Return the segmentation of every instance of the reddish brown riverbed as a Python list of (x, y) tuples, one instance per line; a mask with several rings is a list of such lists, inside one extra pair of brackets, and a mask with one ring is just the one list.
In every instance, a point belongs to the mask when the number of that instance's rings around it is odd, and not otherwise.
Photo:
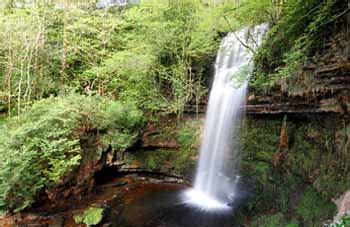
[(231, 214), (224, 213), (206, 212), (189, 206), (183, 203), (181, 197), (183, 192), (188, 186), (177, 183), (165, 183), (153, 178), (130, 175), (129, 176), (119, 177), (97, 186), (94, 194), (87, 196), (81, 204), (68, 204), (65, 210), (58, 212), (54, 210), (37, 209), (35, 212), (29, 212), (18, 215), (10, 216), (8, 215), (0, 219), (0, 226), (6, 227), (19, 226), (51, 226), (64, 227), (85, 226), (74, 223), (73, 216), (76, 214), (82, 213), (85, 209), (92, 206), (105, 208), (106, 214), (104, 218), (99, 226), (134, 227), (192, 227), (196, 226), (207, 227), (223, 227), (230, 226), (230, 220)]

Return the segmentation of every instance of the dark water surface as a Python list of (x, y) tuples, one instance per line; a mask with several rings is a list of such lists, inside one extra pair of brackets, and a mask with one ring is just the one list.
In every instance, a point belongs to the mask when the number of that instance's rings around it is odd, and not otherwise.
[(185, 190), (184, 186), (173, 184), (165, 184), (157, 185), (150, 184), (138, 189), (130, 191), (123, 196), (123, 208), (121, 208), (119, 214), (114, 216), (112, 219), (113, 226), (124, 227), (227, 227), (231, 226), (230, 221), (232, 217), (232, 211), (212, 211), (208, 212), (195, 207), (191, 207), (188, 205), (183, 203), (182, 198), (183, 191)]

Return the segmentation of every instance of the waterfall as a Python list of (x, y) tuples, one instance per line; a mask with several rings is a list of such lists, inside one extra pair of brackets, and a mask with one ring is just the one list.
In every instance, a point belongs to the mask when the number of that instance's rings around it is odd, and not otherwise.
[(215, 74), (212, 88), (210, 93), (205, 122), (204, 132), (202, 142), (200, 149), (200, 157), (193, 188), (185, 192), (185, 202), (199, 207), (206, 210), (213, 209), (230, 209), (229, 203), (232, 202), (237, 193), (235, 189), (239, 179), (238, 170), (240, 158), (239, 159), (240, 151), (239, 142), (233, 139), (238, 133), (242, 113), (241, 108), (245, 101), (248, 83), (249, 78), (253, 68), (252, 57), (253, 57), (252, 50), (256, 48), (261, 41), (263, 35), (267, 28), (267, 23), (250, 28), (245, 28), (234, 33), (230, 33), (222, 40), (215, 64)]

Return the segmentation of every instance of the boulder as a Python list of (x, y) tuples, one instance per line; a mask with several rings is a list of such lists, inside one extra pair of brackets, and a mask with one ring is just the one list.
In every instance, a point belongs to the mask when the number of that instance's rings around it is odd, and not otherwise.
[(336, 219), (340, 218), (346, 214), (349, 214), (350, 210), (350, 190), (346, 192), (338, 198), (333, 200), (337, 207), (337, 212)]

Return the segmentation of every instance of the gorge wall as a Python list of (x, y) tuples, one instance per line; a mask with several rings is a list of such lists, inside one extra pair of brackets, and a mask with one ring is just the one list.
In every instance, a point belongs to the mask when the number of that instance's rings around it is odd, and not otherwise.
[(303, 67), (296, 77), (283, 79), (269, 91), (265, 93), (251, 91), (248, 98), (248, 103), (245, 107), (247, 115), (246, 119), (243, 123), (243, 133), (241, 137), (243, 148), (242, 173), (249, 179), (253, 181), (255, 186), (252, 198), (248, 203), (244, 205), (242, 219), (247, 221), (246, 213), (250, 213), (253, 218), (249, 220), (253, 226), (283, 226), (289, 224), (293, 226), (320, 226), (323, 220), (331, 219), (336, 210), (333, 201), (350, 189), (350, 126), (349, 122), (350, 100), (350, 43), (348, 27), (346, 23), (330, 31), (329, 39), (324, 44), (324, 49), (320, 50), (311, 61)]

